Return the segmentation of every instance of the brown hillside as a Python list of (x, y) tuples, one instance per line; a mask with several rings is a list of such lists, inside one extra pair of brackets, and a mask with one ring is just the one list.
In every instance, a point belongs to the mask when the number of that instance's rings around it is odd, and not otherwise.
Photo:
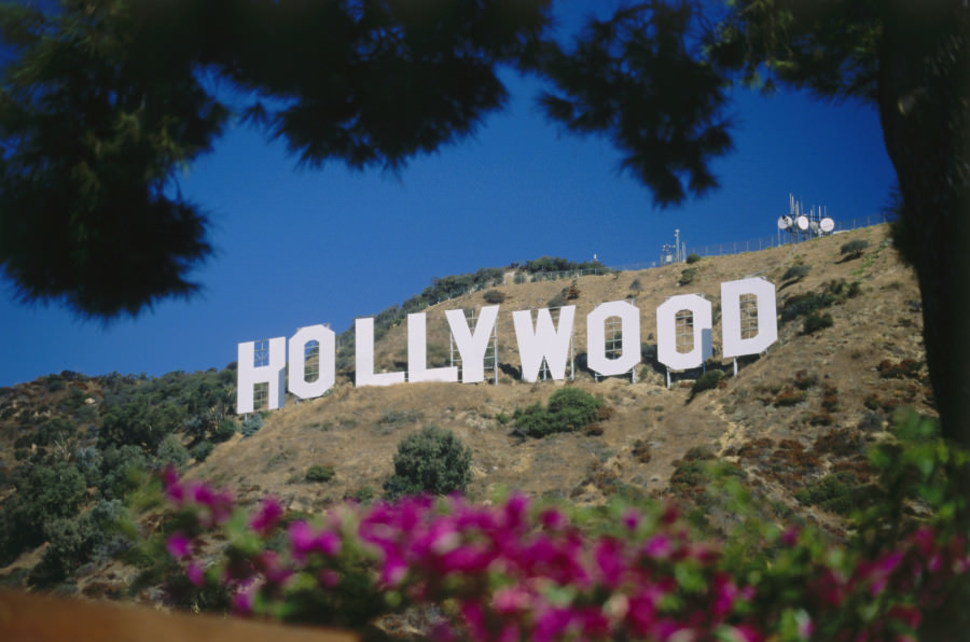
[[(641, 311), (642, 342), (653, 343), (656, 307), (669, 295), (694, 292), (703, 294), (718, 306), (720, 282), (759, 274), (777, 284), (779, 311), (790, 296), (823, 289), (830, 280), (859, 281), (860, 294), (828, 309), (834, 321), (832, 327), (802, 336), (800, 319), (779, 326), (779, 341), (761, 358), (742, 366), (737, 378), (727, 376), (718, 389), (701, 393), (688, 404), (690, 380), (679, 374), (668, 391), (660, 368), (640, 368), (647, 376), (634, 383), (618, 377), (597, 382), (586, 372), (579, 372), (574, 385), (601, 396), (616, 410), (599, 437), (575, 433), (521, 442), (498, 419), (537, 401), (545, 401), (563, 382), (522, 383), (501, 372), (498, 385), (445, 383), (404, 384), (386, 388), (356, 388), (343, 376), (328, 397), (289, 405), (271, 414), (262, 430), (247, 440), (238, 435), (191, 473), (232, 486), (251, 499), (270, 491), (300, 510), (314, 510), (369, 489), (378, 493), (391, 470), (396, 446), (404, 436), (431, 423), (454, 431), (473, 451), (472, 497), (486, 498), (499, 487), (517, 488), (532, 493), (595, 502), (624, 484), (648, 492), (664, 490), (677, 461), (693, 446), (707, 446), (732, 456), (738, 447), (759, 439), (790, 440), (810, 450), (817, 438), (840, 428), (855, 430), (864, 419), (868, 439), (898, 402), (928, 410), (926, 376), (905, 379), (883, 378), (878, 370), (882, 361), (923, 360), (918, 289), (912, 271), (901, 263), (887, 240), (885, 225), (798, 244), (738, 255), (702, 259), (692, 285), (677, 286), (684, 264), (604, 276), (577, 278), (576, 354), (585, 352), (585, 315), (598, 303), (632, 296), (631, 285), (638, 278), (643, 288), (634, 301)], [(572, 281), (566, 280), (513, 284), (510, 274), (498, 289), (506, 295), (498, 317), (500, 364), (519, 367), (511, 311), (542, 307)], [(474, 292), (427, 309), (430, 365), (447, 364), (448, 342), (444, 310), (485, 306), (482, 292)], [(407, 360), (404, 323), (392, 328), (376, 346), (377, 371), (402, 369)], [(302, 482), (304, 471), (312, 464), (332, 464), (337, 476), (326, 485)], [(846, 260), (840, 253), (840, 245), (859, 238), (871, 244), (860, 258)], [(797, 262), (812, 266), (801, 282), (782, 282), (783, 273)], [(639, 442), (639, 453), (650, 450), (648, 463), (632, 455)], [(715, 323), (715, 351), (721, 328)]]

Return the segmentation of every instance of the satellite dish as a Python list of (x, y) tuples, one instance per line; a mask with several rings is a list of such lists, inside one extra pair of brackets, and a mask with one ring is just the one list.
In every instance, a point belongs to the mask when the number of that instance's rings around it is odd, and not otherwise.
[(835, 225), (834, 220), (828, 217), (824, 217), (820, 222), (820, 226), (823, 233), (831, 233), (834, 229)]
[(780, 216), (777, 224), (779, 230), (786, 230), (791, 228), (792, 224), (792, 218), (789, 216)]
[(809, 226), (809, 220), (807, 216), (802, 215), (797, 218), (797, 225), (800, 230), (804, 231), (808, 230)]

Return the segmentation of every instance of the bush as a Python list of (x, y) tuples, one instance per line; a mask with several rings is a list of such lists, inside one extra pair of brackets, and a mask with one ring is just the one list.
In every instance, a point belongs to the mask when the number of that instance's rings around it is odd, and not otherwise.
[(428, 426), (417, 433), (411, 434), (400, 443), (394, 458), (394, 475), (384, 483), (384, 490), (389, 498), (394, 499), (402, 496), (426, 493), (442, 495), (458, 491), (463, 492), (471, 480), (471, 452), (452, 432), (436, 426)]
[(578, 388), (572, 387), (565, 387), (556, 391), (549, 399), (548, 407), (544, 408), (537, 403), (522, 410), (517, 408), (513, 416), (517, 433), (532, 437), (543, 437), (550, 434), (580, 430), (605, 417), (601, 416), (608, 408), (603, 401)]
[(725, 374), (719, 370), (709, 370), (696, 379), (691, 389), (691, 399), (700, 392), (707, 390), (716, 388)]
[(513, 278), (513, 284), (522, 284), (527, 282), (527, 278), (525, 274), (521, 272), (517, 272)]
[(568, 305), (568, 301), (566, 297), (565, 292), (560, 292), (547, 302), (547, 308), (559, 308)]
[(794, 280), (801, 280), (810, 273), (812, 266), (810, 265), (800, 264), (792, 266), (783, 274), (782, 279), (783, 281)]
[(489, 290), (483, 293), (483, 298), (486, 303), (491, 304), (499, 304), (505, 301), (506, 295), (500, 291), (492, 289), (494, 290)]
[(181, 439), (175, 434), (168, 434), (159, 446), (157, 452), (157, 458), (160, 463), (165, 464), (171, 464), (179, 468), (185, 465), (188, 461), (190, 457), (189, 452), (181, 442)]
[(14, 473), (13, 482), (18, 491), (5, 501), (0, 516), (0, 565), (5, 565), (17, 557), (25, 548), (38, 545), (44, 540), (46, 525), (56, 519), (74, 517), (86, 491), (84, 476), (73, 464), (62, 462), (49, 466), (40, 464), (20, 466)]
[(212, 438), (212, 442), (222, 442), (231, 438), (237, 432), (237, 424), (232, 418), (225, 418), (219, 425), (214, 432)]
[(327, 482), (333, 479), (335, 475), (334, 467), (327, 465), (313, 465), (306, 471), (305, 480), (309, 482)]
[(831, 315), (827, 313), (823, 313), (813, 312), (804, 318), (802, 333), (808, 335), (818, 330), (831, 327), (834, 323)]
[(214, 449), (214, 445), (209, 441), (202, 441), (193, 447), (190, 452), (191, 455), (196, 462), (204, 462)]
[(243, 435), (245, 439), (251, 436), (261, 428), (263, 424), (263, 416), (259, 413), (254, 413), (245, 417), (242, 422), (240, 431)]
[(678, 281), (678, 285), (685, 286), (693, 283), (697, 273), (697, 268), (688, 268), (683, 270), (680, 277)]
[(689, 264), (693, 264), (698, 262), (701, 260), (701, 256), (695, 253), (690, 253), (686, 258), (686, 262)]
[(850, 241), (842, 245), (840, 251), (841, 255), (851, 258), (857, 258), (861, 256), (865, 249), (869, 248), (869, 241), (862, 239), (859, 239)]

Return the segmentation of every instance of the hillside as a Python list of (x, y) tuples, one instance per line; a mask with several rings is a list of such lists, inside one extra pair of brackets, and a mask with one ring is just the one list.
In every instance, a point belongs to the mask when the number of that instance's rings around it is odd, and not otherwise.
[[(486, 499), (502, 488), (516, 488), (537, 496), (566, 498), (578, 503), (601, 503), (616, 492), (635, 497), (676, 495), (699, 503), (706, 480), (695, 468), (696, 461), (717, 456), (775, 508), (780, 518), (816, 521), (838, 538), (846, 526), (840, 515), (870, 482), (864, 456), (866, 444), (880, 437), (895, 406), (907, 405), (932, 415), (931, 395), (922, 362), (920, 297), (912, 270), (902, 264), (887, 240), (887, 226), (877, 226), (795, 245), (640, 271), (527, 282), (510, 272), (493, 289), (504, 295), (498, 319), (499, 375), (497, 384), (419, 383), (380, 388), (355, 388), (348, 372), (339, 372), (335, 389), (320, 399), (298, 402), (290, 397), (283, 409), (263, 413), (262, 426), (216, 444), (204, 462), (186, 461), (186, 474), (232, 488), (245, 501), (273, 493), (291, 510), (313, 512), (350, 497), (366, 501), (381, 495), (382, 484), (392, 472), (395, 449), (405, 436), (431, 424), (453, 431), (472, 450), (471, 498)], [(784, 317), (812, 293), (825, 299), (832, 324), (805, 334), (802, 316), (779, 323), (779, 339), (764, 355), (743, 360), (735, 378), (728, 361), (707, 364), (727, 374), (715, 388), (691, 395), (698, 372), (675, 373), (669, 390), (662, 367), (647, 359), (638, 369), (637, 381), (615, 377), (596, 382), (589, 371), (577, 366), (575, 382), (524, 383), (514, 378), (520, 366), (510, 312), (542, 307), (571, 287), (568, 303), (577, 305), (575, 349), (580, 367), (586, 350), (585, 315), (599, 303), (630, 298), (641, 311), (642, 352), (655, 355), (656, 307), (672, 294), (701, 293), (719, 308), (720, 282), (760, 275), (777, 285), (778, 312)], [(0, 462), (8, 479), (37, 454), (77, 464), (79, 448), (99, 446), (95, 434), (106, 435), (104, 404), (125, 385), (152, 390), (151, 403), (174, 402), (183, 380), (176, 375), (153, 382), (121, 377), (75, 377), (69, 375), (0, 390)], [(524, 439), (512, 434), (514, 412), (547, 399), (563, 385), (573, 385), (603, 398), (613, 411), (594, 431), (556, 434), (542, 439)], [(198, 389), (222, 390), (217, 413), (213, 395), (193, 417), (205, 415), (209, 428), (180, 429), (177, 440), (193, 448), (232, 415), (223, 392), (231, 387), (232, 369), (186, 378)], [(486, 304), (484, 291), (476, 291), (427, 307), (429, 366), (447, 364), (449, 347), (444, 309), (477, 309)], [(68, 591), (121, 594), (135, 571), (108, 557), (84, 566), (67, 583)], [(407, 361), (406, 325), (397, 322), (375, 345), (376, 371), (401, 369)], [(8, 583), (21, 584), (45, 549), (27, 550), (0, 573)], [(80, 436), (72, 440), (38, 437), (38, 429), (60, 415), (75, 421)], [(320, 464), (332, 467), (335, 475), (326, 483), (305, 481), (307, 468)], [(869, 242), (860, 257), (842, 256), (840, 247), (855, 239)], [(6, 511), (15, 491), (7, 481), (0, 493)], [(803, 277), (784, 277), (796, 265), (811, 266)], [(92, 505), (98, 493), (89, 487), (80, 506)], [(713, 526), (731, 516), (709, 511)], [(718, 351), (720, 323), (714, 322), (715, 355)], [(682, 286), (687, 268), (695, 270), (691, 283)]]

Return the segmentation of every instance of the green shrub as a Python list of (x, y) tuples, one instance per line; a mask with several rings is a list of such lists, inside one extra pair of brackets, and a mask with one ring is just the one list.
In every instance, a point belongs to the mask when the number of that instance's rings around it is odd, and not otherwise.
[(576, 387), (564, 387), (552, 394), (546, 409), (537, 403), (524, 409), (516, 409), (513, 417), (517, 433), (525, 436), (540, 437), (559, 432), (570, 432), (583, 429), (598, 420), (606, 409), (605, 402)]
[(202, 441), (194, 446), (191, 450), (190, 453), (193, 459), (197, 462), (204, 462), (214, 449), (214, 445), (209, 441)]
[(232, 418), (225, 418), (217, 427), (212, 436), (212, 442), (222, 442), (231, 438), (237, 432), (237, 424)]
[(696, 379), (691, 389), (691, 397), (693, 397), (700, 392), (707, 390), (716, 388), (724, 375), (723, 371), (711, 369), (704, 373)]
[(698, 262), (701, 260), (701, 256), (695, 253), (690, 253), (686, 258), (686, 262), (689, 264), (693, 264)]
[(243, 435), (245, 439), (251, 436), (261, 428), (263, 424), (263, 416), (259, 413), (254, 413), (245, 417), (242, 422), (240, 431)]
[(309, 482), (327, 482), (333, 479), (335, 475), (335, 471), (333, 467), (328, 465), (313, 465), (306, 471), (305, 480)]
[(811, 482), (794, 494), (796, 498), (801, 504), (817, 506), (825, 510), (843, 515), (847, 515), (872, 503), (874, 488), (862, 485), (856, 474), (850, 471), (839, 471)]
[(66, 383), (62, 375), (58, 374), (52, 374), (47, 377), (46, 385), (49, 392), (55, 392), (63, 390), (66, 388)]
[(862, 239), (855, 239), (857, 240), (850, 241), (842, 245), (840, 251), (841, 255), (851, 258), (857, 258), (861, 256), (865, 249), (869, 248), (869, 241)]
[(804, 318), (802, 333), (808, 335), (818, 330), (831, 327), (834, 323), (831, 315), (827, 313), (813, 312)]
[(688, 268), (683, 270), (678, 280), (678, 285), (685, 286), (693, 283), (695, 278), (697, 274), (697, 268)]
[(4, 502), (3, 509), (0, 513), (0, 565), (5, 565), (17, 557), (26, 548), (40, 544), (45, 538), (45, 526), (54, 520), (74, 517), (86, 492), (86, 485), (83, 474), (72, 464), (63, 461), (52, 465), (35, 464), (19, 466), (12, 478), (17, 491)]
[(782, 276), (782, 281), (795, 280), (801, 280), (810, 273), (812, 266), (810, 265), (800, 264), (791, 266)]
[(507, 295), (495, 289), (484, 292), (483, 297), (484, 301), (489, 304), (499, 304), (505, 301)]
[(160, 464), (172, 464), (177, 467), (180, 468), (188, 462), (190, 455), (185, 446), (181, 443), (181, 439), (175, 434), (169, 434), (162, 441), (157, 450), (157, 458)]
[(521, 272), (517, 272), (513, 278), (513, 284), (522, 284), (527, 282), (527, 278), (525, 274)]
[(450, 431), (434, 426), (429, 426), (416, 433), (407, 436), (399, 445), (394, 458), (394, 474), (384, 484), (385, 493), (392, 499), (405, 495), (427, 493), (441, 495), (457, 491), (464, 491), (471, 480), (471, 451)]
[(102, 452), (101, 471), (102, 478), (98, 488), (102, 495), (107, 499), (123, 498), (128, 492), (137, 488), (140, 471), (146, 470), (150, 464), (150, 460), (139, 446), (126, 445), (119, 448), (113, 446)]
[(88, 560), (95, 545), (101, 541), (102, 533), (87, 519), (60, 519), (49, 521), (44, 528), (45, 535), (48, 545), (39, 564), (30, 573), (29, 584), (46, 587), (62, 581), (71, 573)]
[(560, 292), (547, 302), (547, 308), (559, 308), (568, 305), (568, 300), (567, 300), (565, 292)]

